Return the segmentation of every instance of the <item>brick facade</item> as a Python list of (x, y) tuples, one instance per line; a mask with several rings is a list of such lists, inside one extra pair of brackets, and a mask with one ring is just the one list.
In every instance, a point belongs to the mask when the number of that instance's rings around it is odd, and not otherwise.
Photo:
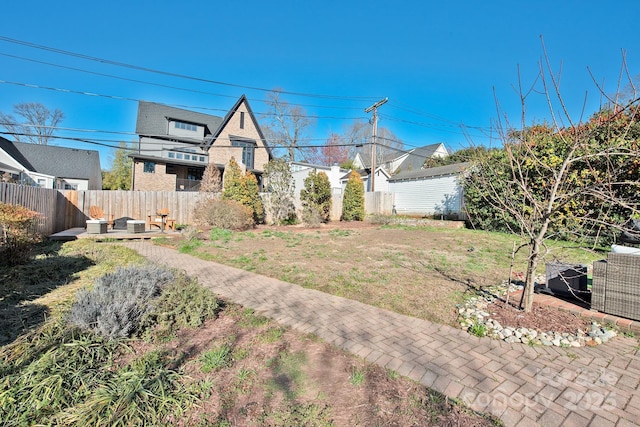
[[(204, 158), (208, 150), (208, 164), (224, 168), (232, 156), (245, 169), (254, 170), (260, 183), (260, 174), (270, 159), (270, 153), (266, 145), (258, 124), (245, 97), (243, 95), (224, 118), (200, 114), (151, 103), (140, 103), (137, 128), (147, 133), (140, 133), (140, 154), (134, 156), (134, 166), (133, 189), (145, 191), (176, 191), (185, 181), (186, 191), (191, 191), (190, 184), (198, 184), (199, 174), (207, 164)], [(191, 139), (178, 135), (170, 123), (181, 123), (182, 119), (186, 125), (194, 125), (199, 132), (201, 123), (212, 133), (207, 136), (194, 134)], [(144, 172), (144, 162), (155, 162), (155, 169), (154, 173)], [(253, 165), (243, 165), (243, 153), (250, 160), (250, 148), (253, 148)], [(231, 146), (236, 142), (245, 146)]]
[(166, 165), (161, 163), (156, 163), (154, 173), (144, 172), (144, 162), (140, 161), (136, 161), (134, 164), (134, 190), (157, 191), (176, 191), (176, 175), (170, 174), (166, 174)]
[[(263, 171), (265, 166), (269, 160), (269, 153), (262, 139), (258, 130), (259, 125), (253, 121), (254, 117), (250, 114), (245, 101), (240, 104), (229, 119), (226, 125), (221, 131), (215, 142), (209, 150), (209, 163), (222, 164), (227, 164), (229, 159), (233, 156), (239, 164), (242, 160), (242, 149), (237, 147), (230, 147), (232, 137), (239, 137), (256, 141), (256, 146), (254, 154), (254, 164), (252, 169), (259, 171)], [(241, 121), (244, 121), (244, 128), (241, 127)]]

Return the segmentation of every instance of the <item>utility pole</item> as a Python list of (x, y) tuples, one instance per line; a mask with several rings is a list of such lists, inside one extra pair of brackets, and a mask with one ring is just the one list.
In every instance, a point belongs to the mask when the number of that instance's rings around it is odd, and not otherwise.
[(371, 162), (370, 185), (370, 191), (374, 192), (375, 171), (376, 167), (376, 155), (377, 121), (377, 109), (388, 101), (388, 96), (369, 107), (364, 110), (366, 114), (373, 111), (373, 129), (371, 147)]

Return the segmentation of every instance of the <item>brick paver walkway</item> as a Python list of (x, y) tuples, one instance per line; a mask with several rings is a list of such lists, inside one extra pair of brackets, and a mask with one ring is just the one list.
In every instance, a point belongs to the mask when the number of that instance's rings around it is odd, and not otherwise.
[(492, 339), (474, 337), (458, 329), (406, 316), (223, 265), (206, 261), (146, 242), (128, 242), (127, 245), (154, 262), (184, 270), (221, 297), (245, 306), (305, 333), (313, 333), (324, 340), (386, 368), (394, 370), (448, 396), (460, 399), (474, 409), (496, 415), (508, 426), (540, 425), (545, 426), (631, 426), (640, 424), (640, 357), (637, 338), (617, 337), (608, 343), (597, 347), (567, 349), (506, 343)]

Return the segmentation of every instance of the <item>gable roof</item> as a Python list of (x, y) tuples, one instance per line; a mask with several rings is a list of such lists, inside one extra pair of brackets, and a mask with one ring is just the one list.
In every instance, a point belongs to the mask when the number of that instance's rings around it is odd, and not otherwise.
[[(144, 101), (139, 101), (138, 106), (138, 112), (136, 126), (136, 134), (143, 136), (153, 136), (157, 137), (168, 136), (167, 118), (205, 126), (205, 137), (215, 132), (220, 126), (223, 120), (221, 117), (172, 107), (162, 104)], [(177, 138), (173, 134), (171, 138)]]
[(0, 136), (0, 149), (7, 153), (11, 157), (16, 161), (21, 164), (24, 168), (30, 170), (34, 170), (33, 166), (30, 163), (16, 147), (14, 143)]
[(30, 171), (44, 174), (60, 178), (85, 179), (88, 180), (96, 176), (96, 172), (100, 173), (100, 163), (98, 151), (28, 143), (12, 142), (0, 137), (0, 148), (6, 152)]
[[(382, 164), (393, 161), (395, 159), (405, 154), (403, 151), (400, 155), (396, 152), (392, 151), (384, 154), (382, 160), (383, 161), (377, 161), (380, 159), (376, 159), (376, 164)], [(371, 169), (371, 155), (363, 155), (363, 152), (358, 152), (355, 156), (359, 156), (364, 169)]]
[(427, 158), (431, 158), (442, 145), (442, 143), (437, 143), (425, 146), (416, 148), (409, 151), (406, 159), (400, 164), (396, 170), (400, 173), (405, 172), (421, 170)]
[(402, 172), (390, 177), (388, 181), (395, 181), (419, 179), (440, 176), (454, 175), (462, 172), (470, 166), (470, 162), (463, 162), (465, 163), (460, 163), (448, 165), (425, 169)]
[[(370, 169), (358, 169), (360, 170), (355, 170), (356, 174), (357, 172), (363, 180), (364, 181), (368, 180), (369, 175), (370, 173)], [(387, 180), (391, 175), (384, 167), (380, 166), (379, 165), (376, 169), (376, 174), (381, 173), (386, 176)], [(341, 178), (341, 180), (348, 180), (349, 177), (351, 173), (351, 171), (348, 172), (348, 173)]]
[(207, 140), (205, 149), (209, 149), (210, 147), (216, 140), (231, 118), (237, 111), (242, 104), (245, 103), (247, 110), (251, 119), (256, 125), (256, 129), (263, 144), (268, 153), (270, 158), (273, 156), (270, 148), (268, 145), (263, 133), (253, 112), (246, 96), (243, 94), (234, 105), (221, 120), (217, 128), (212, 133), (212, 137)]

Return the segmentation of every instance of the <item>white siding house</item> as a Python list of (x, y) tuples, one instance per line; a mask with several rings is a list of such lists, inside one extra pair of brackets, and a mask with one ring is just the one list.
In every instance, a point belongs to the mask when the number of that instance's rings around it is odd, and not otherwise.
[(343, 169), (336, 165), (330, 166), (317, 165), (300, 162), (290, 162), (290, 168), (294, 182), (296, 195), (300, 195), (300, 190), (304, 188), (304, 181), (312, 171), (316, 170), (316, 173), (323, 172), (326, 174), (330, 182), (332, 190), (332, 194), (342, 194), (344, 187), (344, 183), (340, 182), (342, 177), (350, 171)]
[(463, 219), (465, 216), (463, 202), (463, 191), (458, 181), (459, 175), (470, 165), (467, 163), (456, 164), (415, 171), (402, 173), (392, 176), (389, 180), (389, 191), (395, 193), (395, 212), (398, 214), (428, 216)]

